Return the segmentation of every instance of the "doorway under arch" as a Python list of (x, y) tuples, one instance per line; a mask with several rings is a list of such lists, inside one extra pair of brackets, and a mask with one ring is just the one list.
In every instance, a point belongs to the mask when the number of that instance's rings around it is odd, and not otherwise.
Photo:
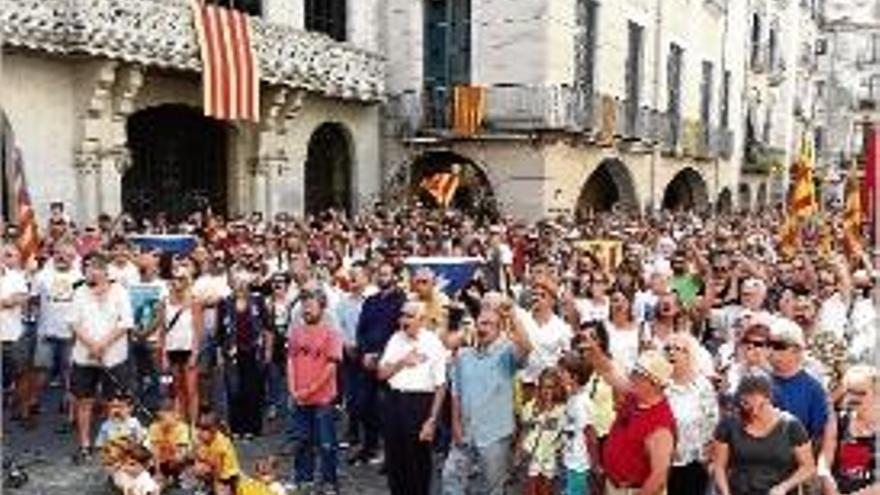
[(473, 214), (493, 216), (497, 213), (497, 206), (491, 183), (483, 169), (472, 160), (462, 155), (449, 151), (429, 151), (417, 157), (412, 163), (410, 173), (410, 196), (415, 198), (423, 205), (437, 205), (436, 200), (425, 190), (421, 186), (423, 180), (435, 174), (452, 172), (456, 166), (459, 179), (459, 185), (455, 192), (449, 207)]
[(627, 208), (638, 208), (638, 201), (632, 177), (622, 161), (615, 159), (607, 159), (602, 161), (596, 169), (592, 172), (583, 185), (576, 206), (576, 214), (580, 219), (589, 212), (602, 212), (609, 211), (617, 205)]
[(726, 187), (719, 193), (717, 200), (716, 207), (716, 212), (720, 214), (730, 214), (733, 210), (733, 194), (730, 188)]
[(691, 168), (686, 168), (676, 174), (666, 187), (663, 198), (662, 207), (668, 210), (704, 210), (709, 203), (706, 183), (701, 175), (695, 170)]
[(308, 146), (308, 155), (305, 167), (305, 211), (309, 214), (318, 214), (331, 209), (337, 210), (348, 214), (352, 213), (353, 202), (352, 197), (353, 183), (353, 141), (347, 128), (340, 123), (328, 122), (320, 125), (311, 135)]
[(229, 129), (224, 123), (204, 116), (199, 109), (184, 105), (168, 104), (148, 108), (132, 114), (126, 124), (127, 144), (131, 154), (131, 166), (122, 177), (122, 203), (125, 210), (140, 218), (148, 218), (161, 212), (176, 220), (182, 218), (192, 212), (210, 207), (214, 213), (225, 215), (227, 211), (228, 172), (227, 146)]

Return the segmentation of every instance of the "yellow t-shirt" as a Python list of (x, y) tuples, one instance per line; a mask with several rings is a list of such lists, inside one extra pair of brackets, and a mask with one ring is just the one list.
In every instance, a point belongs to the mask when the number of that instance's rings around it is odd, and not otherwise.
[(270, 487), (265, 483), (256, 479), (248, 477), (242, 477), (238, 485), (237, 491), (237, 495), (274, 495), (274, 494)]
[(596, 374), (594, 374), (587, 383), (587, 389), (590, 394), (590, 399), (588, 403), (590, 417), (592, 418), (592, 423), (597, 435), (601, 438), (607, 435), (615, 418), (614, 392), (611, 386)]
[(230, 440), (224, 435), (218, 432), (209, 444), (198, 445), (196, 449), (196, 459), (210, 466), (214, 475), (220, 480), (225, 481), (232, 479), (240, 474), (240, 469), (236, 451)]
[(181, 421), (176, 421), (174, 424), (167, 425), (156, 422), (150, 425), (147, 437), (147, 446), (156, 458), (161, 462), (167, 459), (172, 459), (179, 458), (188, 451), (191, 445), (191, 434), (187, 425)]

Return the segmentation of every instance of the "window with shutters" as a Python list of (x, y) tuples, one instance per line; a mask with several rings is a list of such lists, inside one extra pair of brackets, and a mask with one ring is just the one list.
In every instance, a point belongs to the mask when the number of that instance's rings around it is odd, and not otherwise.
[(720, 111), (720, 126), (724, 129), (729, 129), (730, 98), (731, 72), (728, 70), (723, 73), (721, 92)]
[(305, 29), (309, 31), (320, 32), (326, 34), (335, 40), (344, 42), (347, 38), (347, 23), (346, 12), (347, 4), (346, 0), (305, 0)]
[(634, 131), (636, 127), (640, 102), (642, 82), (642, 64), (643, 40), (644, 28), (631, 21), (628, 24), (628, 50), (625, 75), (626, 97), (625, 122), (629, 131)]
[(596, 42), (597, 26), (598, 3), (594, 0), (577, 0), (577, 32), (575, 44), (576, 48), (576, 79), (575, 84), (586, 95), (592, 94), (594, 87)]
[(425, 21), (423, 51), (424, 56), (423, 67), (428, 117), (436, 127), (445, 127), (448, 123), (448, 110), (452, 93), (452, 88), (456, 85), (469, 83), (471, 78), (471, 0), (424, 0), (424, 17)]
[(670, 121), (670, 127), (672, 142), (673, 146), (679, 143), (681, 128), (682, 75), (684, 51), (682, 47), (674, 43), (670, 45), (667, 63), (667, 79), (668, 101), (667, 110)]

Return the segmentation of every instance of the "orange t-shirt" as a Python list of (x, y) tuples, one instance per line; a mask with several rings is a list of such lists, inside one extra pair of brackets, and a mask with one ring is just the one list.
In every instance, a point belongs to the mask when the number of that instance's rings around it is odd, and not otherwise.
[[(295, 389), (301, 391), (311, 388), (314, 383), (318, 381), (329, 364), (335, 365), (342, 360), (342, 343), (338, 332), (328, 326), (322, 324), (314, 326), (301, 326), (290, 329), (288, 343), (288, 360), (293, 370), (293, 382)], [(337, 381), (335, 371), (321, 386), (306, 397), (301, 397), (299, 405), (328, 405), (337, 397)]]

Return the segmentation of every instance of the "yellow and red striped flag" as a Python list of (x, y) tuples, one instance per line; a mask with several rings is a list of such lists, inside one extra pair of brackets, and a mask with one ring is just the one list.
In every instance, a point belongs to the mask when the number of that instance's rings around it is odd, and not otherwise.
[(434, 174), (423, 179), (420, 184), (420, 187), (429, 193), (441, 207), (445, 208), (449, 206), (459, 186), (460, 181), (458, 175), (454, 173), (441, 172)]
[(814, 216), (818, 211), (818, 204), (816, 198), (815, 184), (813, 179), (814, 163), (814, 154), (812, 142), (805, 134), (801, 141), (801, 147), (798, 159), (793, 170), (793, 187), (789, 212), (800, 220), (805, 220)]
[(862, 233), (863, 217), (862, 193), (860, 181), (856, 174), (856, 168), (854, 164), (850, 169), (846, 185), (845, 196), (845, 202), (843, 220), (843, 243), (847, 253), (851, 256), (855, 256), (862, 252), (863, 237)]
[(13, 187), (16, 199), (16, 218), (19, 234), (16, 245), (20, 249), (22, 264), (27, 265), (34, 261), (39, 249), (39, 243), (38, 228), (35, 215), (30, 198), (25, 177), (23, 161), (21, 151), (17, 148), (12, 149), (12, 163)]
[(191, 0), (203, 69), (202, 78), (204, 115), (222, 120), (242, 120), (259, 122), (260, 71), (258, 61), (253, 46), (253, 33), (249, 16), (245, 13), (237, 10), (209, 4), (203, 0)]

